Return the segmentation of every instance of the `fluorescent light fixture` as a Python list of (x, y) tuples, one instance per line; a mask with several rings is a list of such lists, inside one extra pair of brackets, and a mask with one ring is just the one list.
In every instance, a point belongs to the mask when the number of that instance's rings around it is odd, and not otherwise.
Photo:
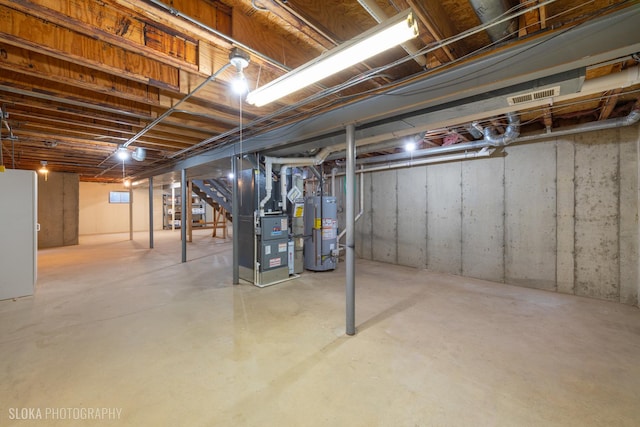
[(413, 38), (418, 35), (417, 24), (413, 17), (412, 11), (408, 9), (347, 42), (271, 82), (249, 93), (246, 98), (247, 102), (258, 107), (263, 106), (280, 98), (286, 96), (323, 79)]

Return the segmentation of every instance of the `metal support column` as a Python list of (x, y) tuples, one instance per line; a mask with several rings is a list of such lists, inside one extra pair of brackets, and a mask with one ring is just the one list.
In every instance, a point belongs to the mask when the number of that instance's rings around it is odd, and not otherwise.
[(153, 215), (153, 178), (149, 176), (148, 180), (149, 186), (149, 248), (152, 249), (154, 248), (154, 237), (153, 230), (154, 232)]
[(233, 176), (232, 183), (232, 236), (233, 244), (232, 248), (233, 254), (233, 284), (235, 285), (239, 284), (239, 208), (240, 210), (239, 201), (239, 192), (240, 156), (232, 156), (232, 172)]
[(182, 169), (181, 172), (181, 230), (182, 256), (182, 261), (184, 264), (187, 260), (187, 228), (185, 224), (185, 220), (187, 209), (187, 197), (191, 197), (187, 193), (188, 188), (187, 187), (186, 169)]
[(133, 240), (133, 189), (130, 183), (129, 186), (129, 236), (129, 240)]
[(187, 242), (193, 242), (192, 224), (193, 226), (193, 208), (192, 197), (193, 191), (192, 182), (190, 179), (188, 182), (188, 186), (187, 195), (188, 193), (187, 202), (187, 209), (183, 213), (182, 217), (183, 223), (187, 230)]
[(355, 335), (356, 331), (355, 326), (355, 199), (355, 162), (356, 158), (355, 137), (355, 125), (349, 124), (346, 129), (346, 216), (346, 323), (346, 335)]

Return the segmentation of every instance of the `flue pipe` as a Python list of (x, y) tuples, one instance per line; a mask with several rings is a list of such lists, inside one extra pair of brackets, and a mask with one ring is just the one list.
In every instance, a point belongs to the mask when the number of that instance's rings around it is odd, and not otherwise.
[(266, 195), (260, 202), (260, 215), (264, 217), (264, 207), (269, 200), (271, 199), (273, 190), (272, 183), (272, 173), (274, 164), (292, 166), (304, 166), (302, 165), (310, 166), (322, 164), (331, 151), (331, 147), (327, 147), (320, 150), (314, 157), (300, 158), (275, 157), (265, 156), (265, 189)]

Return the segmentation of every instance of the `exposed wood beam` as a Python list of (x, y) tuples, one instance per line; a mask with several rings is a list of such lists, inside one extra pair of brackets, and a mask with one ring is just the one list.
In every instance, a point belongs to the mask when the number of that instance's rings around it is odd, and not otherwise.
[(27, 14), (33, 15), (62, 27), (83, 34), (126, 50), (147, 56), (182, 69), (197, 70), (197, 40), (153, 22), (146, 22), (133, 14), (128, 10), (114, 7), (106, 1), (94, 0), (69, 0), (65, 1), (51, 0), (22, 0), (18, 2), (13, 2), (9, 0), (0, 0), (1, 3)]
[[(439, 42), (458, 33), (451, 21), (449, 16), (444, 10), (441, 2), (433, 0), (427, 0), (419, 2), (415, 0), (406, 0), (407, 5), (415, 12), (420, 21), (429, 32), (432, 38)], [(450, 46), (446, 46), (441, 49), (451, 62), (461, 55), (454, 52)], [(454, 43), (454, 49), (460, 50), (461, 43)], [(466, 52), (460, 52), (463, 54)]]
[[(0, 40), (10, 44), (22, 47), (53, 57), (121, 76), (143, 83), (162, 88), (175, 90), (179, 90), (178, 69), (174, 67), (153, 59), (98, 40), (90, 36), (79, 33), (25, 13), (0, 4), (0, 15), (7, 24), (0, 27)], [(0, 0), (1, 3), (7, 0)]]
[(65, 83), (75, 87), (134, 101), (149, 104), (159, 104), (159, 89), (145, 84), (136, 82), (113, 75), (24, 49), (19, 48), (5, 43), (0, 43), (0, 49), (2, 60), (0, 60), (0, 68), (59, 83)]
[(114, 127), (118, 128), (132, 126), (141, 126), (141, 120), (149, 120), (149, 116), (140, 116), (132, 118), (128, 115), (119, 115), (98, 111), (92, 108), (83, 108), (79, 106), (66, 105), (57, 103), (51, 100), (32, 98), (26, 96), (16, 95), (0, 92), (0, 101), (11, 105), (8, 109), (11, 114), (14, 108), (28, 112), (37, 111), (65, 119), (73, 119), (89, 121), (101, 124), (108, 127)]
[[(37, 135), (46, 139), (66, 140), (81, 141), (95, 141), (113, 144), (123, 143), (127, 141), (128, 137), (125, 133), (101, 132), (85, 128), (73, 127), (71, 125), (59, 123), (29, 121), (20, 123), (16, 128), (16, 135), (27, 134), (33, 136)], [(185, 148), (199, 141), (198, 139), (176, 139), (175, 135), (171, 136), (159, 134), (155, 134), (140, 140), (138, 145), (149, 146), (158, 146), (177, 150)]]
[[(32, 109), (26, 110), (14, 107), (9, 109), (10, 121), (17, 128), (28, 127), (32, 129), (36, 127), (42, 127), (52, 132), (62, 129), (59, 134), (63, 135), (68, 130), (76, 131), (97, 139), (104, 138), (117, 142), (122, 142), (127, 140), (143, 127), (142, 123), (135, 124), (126, 126), (118, 123), (107, 124), (103, 121), (90, 120), (72, 116), (59, 114), (55, 116), (38, 113)], [(164, 125), (159, 125), (141, 139), (139, 145), (154, 145), (174, 146), (174, 142), (181, 143), (180, 148), (184, 144), (188, 145), (196, 143), (210, 135), (208, 132), (186, 129), (178, 126)]]
[(304, 35), (307, 41), (315, 45), (318, 50), (330, 49), (340, 44), (340, 40), (327, 28), (321, 23), (317, 22), (303, 11), (298, 10), (294, 5), (288, 3), (280, 4), (279, 2), (263, 1), (259, 5), (266, 10), (256, 10), (254, 9), (250, 12), (245, 12), (246, 15), (260, 17), (260, 15), (270, 13), (282, 22), (274, 22), (281, 27), (290, 27), (292, 32), (296, 37), (300, 38), (300, 34)]
[[(178, 13), (187, 15), (189, 19), (184, 18), (175, 14), (171, 13), (165, 9), (154, 7), (144, 0), (110, 0), (112, 3), (130, 10), (152, 22), (164, 25), (170, 28), (175, 28), (201, 41), (201, 43), (205, 41), (219, 50), (228, 52), (232, 47), (237, 46), (236, 40), (229, 34), (214, 28), (209, 23), (198, 20), (195, 16), (190, 16), (188, 12), (177, 7), (171, 9)], [(272, 72), (290, 71), (287, 67), (262, 55), (251, 55), (252, 64), (257, 64)], [(216, 70), (229, 61), (225, 57), (222, 62), (208, 65), (211, 70)], [(268, 33), (268, 29), (265, 28), (261, 35)], [(207, 75), (212, 74), (212, 71), (203, 73)], [(233, 27), (238, 26), (235, 23)]]
[(151, 106), (120, 98), (109, 95), (96, 93), (88, 93), (83, 89), (60, 83), (32, 78), (28, 76), (10, 71), (5, 71), (2, 76), (3, 80), (3, 90), (7, 87), (11, 87), (25, 91), (36, 96), (40, 94), (47, 94), (51, 99), (60, 100), (69, 100), (78, 101), (99, 110), (108, 108), (123, 113), (133, 113), (139, 115), (149, 115)]
[(266, 29), (255, 24), (255, 20), (241, 12), (234, 10), (234, 38), (241, 42), (250, 46), (256, 50), (267, 56), (275, 59), (289, 68), (295, 68), (303, 64), (314, 57), (319, 55), (322, 50), (319, 46), (306, 44), (300, 39), (287, 38), (281, 33), (264, 31)]
[(620, 93), (622, 92), (622, 88), (616, 88), (606, 93), (603, 101), (600, 108), (600, 112), (598, 120), (605, 120), (609, 118), (615, 107)]
[[(545, 5), (536, 9), (534, 9), (524, 14), (519, 17), (519, 29), (518, 33), (519, 37), (524, 37), (529, 34), (535, 33), (545, 28), (546, 24), (544, 15), (546, 12)], [(539, 0), (520, 0), (520, 4), (524, 7), (530, 7), (539, 3)]]
[(553, 120), (552, 111), (550, 107), (549, 106), (545, 106), (543, 110), (543, 122), (545, 126), (546, 129), (551, 129), (553, 126)]
[[(257, 12), (248, 15), (234, 9), (234, 36), (259, 50), (269, 56), (277, 59), (290, 68), (295, 68), (319, 56), (324, 52), (361, 33), (365, 30), (347, 16), (341, 16), (341, 10), (347, 6), (340, 4), (337, 9), (333, 7), (322, 7), (318, 8), (311, 4), (303, 2), (289, 1), (282, 5), (271, 5), (270, 8), (282, 10), (281, 15), (285, 21), (288, 33), (282, 29), (282, 23), (279, 24), (281, 28), (274, 27), (277, 31), (270, 31), (268, 38), (264, 37), (264, 29), (257, 25), (255, 17), (261, 17)], [(381, 86), (380, 80), (387, 83), (388, 79), (369, 79), (365, 84), (369, 86), (377, 87)], [(367, 64), (359, 64), (354, 67), (361, 72), (365, 72), (373, 68)], [(307, 36), (311, 29), (318, 29), (311, 37)], [(373, 21), (373, 18), (367, 17), (367, 21)], [(331, 78), (326, 85), (331, 86)], [(361, 8), (357, 4), (356, 11)]]
[[(95, 110), (91, 107), (87, 109), (63, 104), (59, 105), (53, 102), (16, 96), (9, 96), (0, 92), (0, 100), (15, 107), (8, 110), (12, 115), (15, 108), (27, 115), (34, 111), (40, 111), (44, 114), (50, 114), (59, 119), (66, 121), (71, 120), (88, 121), (106, 130), (134, 129), (136, 132), (144, 127), (152, 119), (150, 115), (142, 116), (137, 120), (121, 115), (109, 115), (108, 113)], [(204, 120), (198, 120), (199, 116), (188, 115), (189, 119), (176, 118), (181, 115), (177, 113), (159, 124), (154, 130), (172, 134), (184, 135), (201, 140), (210, 135), (216, 128), (215, 118), (211, 117)], [(227, 130), (227, 128), (220, 126), (220, 132)]]
[(22, 127), (16, 128), (14, 134), (20, 138), (26, 137), (35, 138), (40, 138), (44, 141), (47, 140), (66, 141), (78, 145), (77, 149), (84, 145), (98, 146), (103, 144), (111, 147), (114, 149), (118, 147), (114, 142), (105, 141), (101, 143), (96, 139), (87, 137), (87, 136), (74, 131), (68, 130), (63, 133), (51, 127), (43, 126), (39, 126), (31, 122), (28, 127)]
[(29, 121), (50, 122), (58, 123), (60, 125), (78, 127), (82, 127), (90, 129), (101, 134), (108, 132), (114, 132), (133, 133), (134, 129), (133, 126), (125, 126), (113, 123), (113, 124), (108, 125), (100, 121), (82, 121), (77, 118), (70, 118), (60, 115), (42, 114), (32, 109), (28, 110), (24, 110), (13, 108), (10, 111), (10, 121), (21, 123)]

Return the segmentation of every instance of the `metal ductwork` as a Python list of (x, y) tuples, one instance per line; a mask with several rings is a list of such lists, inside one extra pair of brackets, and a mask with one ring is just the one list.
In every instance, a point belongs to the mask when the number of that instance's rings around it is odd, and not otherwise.
[(475, 122), (468, 124), (465, 128), (475, 139), (479, 139), (483, 137), (483, 130), (481, 126), (476, 122)]
[[(640, 32), (636, 31), (640, 8), (628, 7), (574, 27), (570, 31), (546, 33), (534, 38), (528, 38), (490, 56), (482, 56), (452, 69), (432, 74), (354, 103), (317, 115), (313, 119), (277, 128), (258, 135), (247, 137), (244, 141), (245, 152), (265, 152), (275, 156), (292, 156), (301, 151), (340, 144), (344, 147), (344, 124), (357, 122), (356, 139), (358, 146), (380, 143), (419, 133), (426, 130), (460, 124), (516, 110), (512, 105), (486, 107), (487, 96), (494, 92), (540, 81), (544, 83), (553, 76), (572, 72), (580, 68), (637, 52), (640, 45)], [(141, 178), (186, 168), (193, 168), (239, 154), (237, 144), (223, 144), (173, 164), (157, 168), (139, 176)], [(483, 110), (468, 112), (469, 99), (481, 95), (483, 104)], [(574, 92), (584, 92), (592, 80), (588, 80)], [(561, 95), (552, 102), (565, 100), (565, 93), (572, 93), (561, 89)], [(526, 105), (532, 108), (550, 100), (540, 100)], [(454, 144), (453, 149), (459, 149), (460, 144)], [(544, 86), (535, 84), (538, 89)]]
[(484, 137), (486, 142), (493, 146), (504, 146), (515, 140), (520, 135), (520, 121), (518, 115), (514, 113), (507, 113), (507, 117), (509, 122), (504, 134), (498, 135), (493, 127), (486, 127), (484, 130)]
[(135, 151), (132, 154), (132, 158), (137, 161), (144, 161), (146, 157), (146, 150), (142, 147), (137, 147)]
[[(548, 138), (554, 138), (587, 132), (630, 126), (640, 122), (640, 102), (638, 102), (627, 116), (618, 118), (572, 126), (557, 130), (546, 131), (543, 133), (529, 134), (524, 136), (518, 135), (508, 143), (532, 141)], [(409, 158), (416, 159), (423, 157), (437, 156), (462, 151), (478, 150), (487, 147), (496, 147), (495, 141), (491, 142), (486, 139), (465, 143), (461, 143), (443, 147), (429, 148), (415, 151), (411, 153), (405, 152), (384, 155), (359, 159), (356, 163), (362, 165), (367, 164), (387, 162), (402, 160)]]
[[(478, 17), (483, 24), (486, 24), (503, 17), (505, 13), (509, 10), (511, 6), (508, 0), (469, 0), (474, 9)], [(490, 27), (486, 29), (487, 32), (492, 41), (495, 42), (508, 38), (517, 30), (517, 24), (515, 18)]]
[(629, 126), (634, 124), (640, 121), (640, 103), (637, 103), (635, 107), (632, 110), (629, 115), (620, 119), (620, 125), (619, 127)]

